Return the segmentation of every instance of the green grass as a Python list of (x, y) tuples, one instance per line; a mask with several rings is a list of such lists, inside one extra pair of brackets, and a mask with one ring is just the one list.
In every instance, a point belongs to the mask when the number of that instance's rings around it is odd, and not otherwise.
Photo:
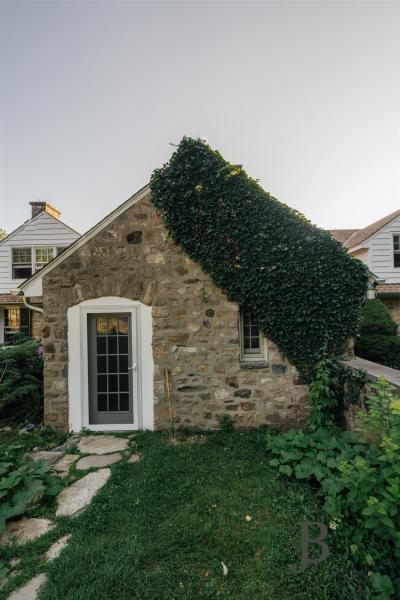
[[(287, 479), (269, 467), (263, 444), (264, 432), (211, 434), (205, 436), (205, 443), (171, 445), (164, 434), (139, 433), (136, 438), (138, 448), (145, 456), (139, 464), (120, 463), (112, 467), (112, 477), (83, 514), (73, 519), (58, 519), (56, 529), (11, 555), (21, 557), (21, 576), (15, 578), (18, 583), (43, 570), (48, 570), (49, 582), (40, 595), (40, 600), (159, 600), (216, 598), (221, 599), (329, 599), (362, 598), (362, 592), (354, 590), (356, 580), (342, 554), (333, 550), (325, 563), (312, 566), (300, 575), (293, 575), (288, 566), (299, 563), (300, 545), (300, 521), (318, 519), (320, 515), (317, 502), (309, 486)], [(41, 557), (52, 542), (66, 532), (72, 533), (69, 545), (59, 558), (48, 566)], [(221, 560), (229, 567), (228, 576), (223, 576)], [(252, 521), (246, 522), (245, 515), (251, 515)]]

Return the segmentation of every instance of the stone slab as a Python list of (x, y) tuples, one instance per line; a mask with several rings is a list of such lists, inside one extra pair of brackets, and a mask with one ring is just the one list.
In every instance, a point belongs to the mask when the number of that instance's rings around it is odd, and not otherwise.
[(86, 470), (92, 468), (99, 468), (109, 466), (119, 461), (122, 457), (120, 453), (112, 453), (114, 454), (98, 455), (90, 455), (86, 457), (80, 459), (76, 466), (77, 469), (82, 470)]
[(74, 463), (79, 457), (79, 455), (70, 454), (66, 454), (66, 455), (55, 463), (53, 469), (59, 472), (68, 473), (70, 465)]
[(72, 516), (79, 512), (89, 504), (96, 493), (106, 482), (112, 473), (108, 467), (95, 472), (90, 473), (75, 482), (70, 486), (62, 491), (57, 498), (58, 507), (56, 512), (56, 516)]
[(143, 457), (142, 454), (138, 453), (134, 453), (136, 454), (132, 454), (128, 460), (128, 464), (129, 463), (133, 464), (139, 462), (142, 458)]
[(52, 526), (51, 521), (41, 518), (24, 518), (18, 521), (10, 521), (7, 523), (6, 530), (0, 537), (0, 545), (4, 546), (12, 542), (20, 545), (34, 540), (47, 532), (50, 528)]
[(45, 555), (45, 557), (47, 561), (51, 561), (58, 557), (63, 549), (66, 547), (71, 536), (71, 534), (67, 534), (58, 540), (53, 544), (51, 546), (48, 550)]
[(8, 600), (36, 600), (38, 592), (40, 587), (45, 584), (47, 580), (47, 576), (45, 573), (41, 573), (32, 579), (26, 584), (22, 587), (14, 591), (8, 598)]
[(32, 459), (36, 462), (40, 460), (45, 460), (49, 462), (51, 464), (53, 464), (59, 460), (63, 456), (63, 452), (59, 451), (48, 451), (42, 450), (44, 451), (38, 451), (30, 452), (29, 455)]
[(119, 452), (127, 449), (128, 445), (128, 440), (125, 438), (116, 437), (111, 435), (101, 435), (97, 436), (89, 436), (82, 438), (78, 446), (80, 452), (84, 453), (101, 455)]

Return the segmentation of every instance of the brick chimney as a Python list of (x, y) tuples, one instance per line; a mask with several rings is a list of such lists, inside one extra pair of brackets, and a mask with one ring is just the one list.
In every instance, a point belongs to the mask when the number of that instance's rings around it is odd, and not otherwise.
[(47, 202), (38, 201), (36, 202), (30, 202), (31, 208), (32, 206), (31, 213), (31, 217), (33, 218), (41, 212), (45, 212), (58, 219), (62, 213), (53, 206)]

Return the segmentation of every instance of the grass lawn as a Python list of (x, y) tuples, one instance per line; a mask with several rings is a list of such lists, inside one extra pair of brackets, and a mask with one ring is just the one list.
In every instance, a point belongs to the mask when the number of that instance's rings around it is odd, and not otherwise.
[[(159, 600), (216, 598), (227, 599), (361, 599), (363, 593), (355, 590), (355, 578), (342, 555), (332, 549), (326, 563), (311, 566), (301, 575), (293, 575), (288, 566), (300, 562), (300, 521), (319, 519), (319, 510), (315, 497), (308, 485), (289, 480), (268, 465), (263, 443), (264, 432), (249, 433), (213, 433), (204, 436), (204, 443), (181, 443), (171, 446), (166, 435), (158, 433), (137, 433), (137, 448), (145, 456), (139, 464), (129, 464), (125, 461), (112, 466), (112, 477), (83, 514), (71, 519), (58, 519), (56, 528), (20, 552), (31, 575), (47, 569), (49, 582), (39, 595), (41, 600)], [(40, 557), (53, 541), (68, 531), (72, 533), (69, 545), (59, 558), (47, 565)], [(221, 561), (228, 567), (228, 574), (224, 577)], [(246, 521), (246, 514), (253, 519)]]

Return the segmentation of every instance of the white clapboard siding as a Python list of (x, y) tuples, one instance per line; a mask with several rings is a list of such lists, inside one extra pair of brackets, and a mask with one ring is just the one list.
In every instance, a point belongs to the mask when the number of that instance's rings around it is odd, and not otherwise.
[(363, 246), (368, 248), (368, 255), (363, 259), (374, 274), (379, 277), (386, 280), (385, 283), (400, 283), (400, 268), (394, 268), (393, 249), (393, 234), (400, 234), (400, 216), (385, 226), (363, 243)]
[(23, 280), (17, 279), (12, 279), (12, 247), (33, 247), (37, 246), (44, 247), (48, 246), (53, 247), (67, 247), (79, 237), (79, 234), (57, 219), (45, 212), (41, 212), (38, 216), (28, 221), (3, 241), (0, 245), (0, 294), (6, 294), (15, 289), (21, 284)]

